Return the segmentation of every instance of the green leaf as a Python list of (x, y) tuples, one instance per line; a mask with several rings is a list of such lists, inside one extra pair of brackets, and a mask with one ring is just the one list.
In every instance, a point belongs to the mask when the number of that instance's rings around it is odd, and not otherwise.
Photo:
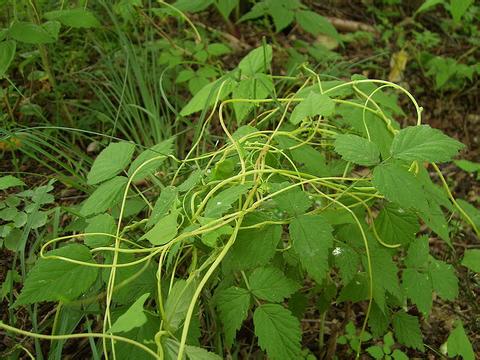
[(463, 360), (475, 360), (475, 355), (471, 343), (466, 334), (461, 321), (458, 320), (455, 328), (450, 334), (447, 341), (447, 350), (450, 357), (462, 356)]
[(468, 160), (461, 159), (459, 160), (454, 160), (454, 163), (461, 169), (467, 172), (472, 173), (476, 172), (480, 172), (480, 163), (468, 161)]
[(409, 315), (403, 311), (400, 311), (393, 316), (392, 322), (394, 330), (395, 335), (399, 343), (424, 352), (423, 337), (420, 329), (420, 325), (417, 317)]
[(332, 254), (334, 258), (335, 265), (339, 268), (339, 271), (343, 284), (346, 285), (351, 282), (357, 272), (360, 263), (360, 259), (358, 254), (352, 248), (345, 244), (343, 244), (333, 249)]
[(273, 257), (277, 246), (281, 238), (282, 228), (280, 225), (265, 225), (260, 228), (240, 230), (235, 241), (235, 242), (222, 263), (223, 269), (225, 273), (237, 270), (243, 270), (267, 264)]
[(216, 0), (216, 4), (219, 11), (225, 19), (228, 19), (231, 13), (238, 4), (240, 0)]
[[(385, 292), (387, 291), (394, 296), (400, 301), (404, 298), (398, 281), (398, 269), (389, 252), (386, 249), (380, 248), (371, 250), (371, 258), (373, 281), (373, 295), (376, 302), (381, 309), (385, 309), (385, 298), (386, 300)], [(366, 259), (365, 257), (361, 259), (364, 261), (364, 268), (367, 268)]]
[[(76, 298), (87, 291), (97, 278), (98, 268), (68, 262), (60, 259), (46, 259), (40, 258), (27, 275), (23, 288), (14, 305), (15, 306), (36, 303), (43, 301), (58, 301), (67, 302)], [(44, 255), (48, 256), (57, 256), (88, 263), (94, 263), (92, 257), (88, 248), (79, 244), (71, 244), (49, 252)]]
[(429, 266), (429, 271), (432, 281), (433, 288), (436, 293), (441, 297), (446, 300), (454, 300), (458, 295), (458, 281), (454, 268), (450, 265), (442, 261), (431, 258)]
[(471, 0), (450, 0), (450, 11), (453, 18), (455, 22), (459, 23), (461, 19), (468, 9), (473, 3), (475, 1)]
[(216, 354), (199, 347), (186, 345), (185, 352), (189, 360), (223, 360), (221, 359), (223, 358)]
[(341, 134), (336, 137), (335, 144), (335, 151), (342, 156), (343, 159), (360, 165), (367, 166), (378, 164), (380, 160), (380, 152), (376, 144), (360, 136), (349, 134)]
[(173, 208), (178, 197), (177, 189), (172, 186), (168, 186), (163, 188), (158, 199), (157, 200), (152, 211), (152, 213), (147, 223), (147, 227), (150, 227), (157, 223), (161, 218), (167, 215), (169, 211)]
[(270, 45), (266, 45), (257, 48), (249, 52), (240, 62), (238, 66), (242, 73), (244, 75), (252, 77), (259, 72), (266, 73), (268, 72), (272, 59), (272, 48)]
[(451, 160), (464, 146), (463, 144), (454, 139), (447, 136), (437, 129), (432, 128), (427, 125), (420, 125), (407, 127), (399, 131), (395, 136), (392, 143), (391, 152), (394, 158), (410, 161), (419, 160), (417, 161), (440, 162), (446, 162)]
[[(137, 327), (126, 333), (122, 333), (121, 335), (127, 338), (138, 342), (150, 348), (154, 352), (158, 350), (154, 340), (155, 335), (158, 331), (158, 324), (160, 323), (160, 319), (146, 312), (147, 321), (143, 326)], [(115, 343), (116, 360), (129, 360), (133, 359), (138, 360), (151, 360), (152, 356), (148, 354), (143, 350), (131, 344), (119, 341)]]
[(462, 261), (462, 265), (466, 267), (475, 272), (476, 272), (480, 273), (480, 250), (476, 249), (471, 249), (473, 250), (466, 250)]
[(249, 277), (250, 289), (255, 296), (261, 299), (273, 302), (281, 302), (299, 289), (299, 285), (294, 281), (285, 276), (281, 270), (273, 267), (263, 267), (255, 270)]
[(445, 2), (445, 0), (426, 0), (416, 11), (416, 13), (418, 13), (426, 11), (435, 6), (439, 4), (444, 4)]
[(382, 240), (386, 243), (391, 245), (398, 244), (406, 245), (415, 240), (416, 233), (420, 230), (419, 223), (416, 214), (411, 211), (403, 209), (393, 204), (387, 204), (380, 212), (375, 222), (377, 232)]
[(80, 211), (83, 216), (88, 216), (98, 214), (106, 211), (118, 202), (121, 198), (125, 189), (128, 179), (124, 177), (118, 176), (101, 184), (83, 204)]
[(276, 4), (275, 2), (270, 2), (268, 8), (268, 13), (272, 16), (275, 27), (275, 31), (278, 33), (284, 29), (292, 23), (294, 19), (294, 13), (292, 10), (285, 7), (280, 4)]
[(109, 330), (110, 333), (127, 332), (133, 329), (141, 326), (147, 322), (147, 317), (144, 311), (143, 307), (145, 302), (150, 295), (151, 294), (147, 293), (141, 296), (117, 319)]
[[(458, 204), (470, 218), (477, 228), (480, 228), (480, 210), (473, 206), (473, 205), (462, 199), (458, 199), (457, 202)], [(464, 218), (463, 214), (461, 214)]]
[(398, 349), (395, 349), (392, 354), (393, 359), (396, 360), (409, 360), (409, 358), (405, 353)]
[(415, 268), (420, 268), (424, 266), (428, 262), (429, 258), (429, 244), (427, 236), (421, 236), (410, 244), (407, 255), (405, 259), (405, 266)]
[(418, 209), (429, 209), (429, 207), (424, 190), (420, 183), (413, 173), (408, 171), (408, 169), (397, 163), (385, 163), (375, 167), (373, 174), (373, 178), (372, 182), (379, 192), (389, 200), (407, 209), (413, 208)]
[(366, 349), (366, 351), (375, 359), (382, 359), (384, 358), (384, 354), (382, 348), (379, 346), (371, 346)]
[(258, 307), (255, 311), (253, 319), (255, 330), (255, 334), (258, 338), (258, 342), (260, 347), (267, 352), (268, 357), (273, 360), (288, 360), (297, 358), (301, 351), (301, 331), (300, 324), (297, 318), (292, 315), (289, 311), (282, 306), (277, 304), (265, 304)]
[(204, 86), (201, 90), (197, 92), (194, 96), (183, 108), (180, 113), (181, 116), (186, 116), (199, 111), (207, 108), (214, 104), (218, 96), (219, 100), (225, 99), (233, 90), (236, 84), (236, 82), (230, 78), (226, 77), (223, 77), (215, 81)]
[[(211, 55), (216, 56), (220, 56), (231, 53), (232, 49), (226, 45), (222, 43), (210, 43), (212, 44), (208, 44), (207, 52)], [(216, 74), (216, 72), (215, 71), (212, 75)], [(238, 1), (236, 0), (232, 0), (233, 1)], [(209, 68), (204, 68), (207, 69), (211, 69)], [(232, 1), (228, 0), (226, 1)], [(200, 68), (199, 71), (201, 70)]]
[(9, 34), (14, 40), (25, 43), (32, 44), (41, 44), (52, 43), (57, 40), (46, 30), (42, 27), (33, 23), (27, 22), (14, 22), (11, 26), (9, 30)]
[(15, 55), (16, 49), (16, 45), (15, 41), (4, 41), (0, 43), (0, 80), (4, 76), (8, 69)]
[[(133, 178), (133, 181), (137, 181), (143, 179), (147, 176), (153, 172), (164, 162), (168, 155), (171, 155), (173, 152), (173, 148), (174, 136), (168, 139), (163, 141), (144, 151), (133, 161), (128, 170), (129, 177), (131, 177), (136, 170), (143, 164), (148, 161), (150, 162), (145, 165), (137, 172)], [(160, 157), (156, 160), (151, 160), (158, 157)]]
[(129, 163), (135, 149), (135, 145), (131, 143), (123, 142), (111, 143), (103, 150), (100, 153), (95, 160), (87, 177), (87, 184), (93, 185), (109, 179), (120, 173)]
[(246, 193), (250, 186), (245, 184), (239, 184), (222, 191), (210, 199), (205, 206), (204, 217), (209, 218), (215, 218), (215, 219), (220, 217), (231, 208), (234, 203), (238, 201), (240, 197)]
[(147, 239), (152, 244), (157, 246), (159, 245), (163, 245), (174, 239), (178, 232), (177, 223), (178, 213), (175, 211), (170, 214), (162, 218), (155, 224), (153, 228), (143, 235), (139, 240)]
[(404, 270), (402, 278), (403, 282), (402, 284), (406, 294), (423, 314), (428, 315), (431, 309), (433, 300), (432, 293), (432, 288), (431, 281), (428, 274), (418, 272), (417, 270), (408, 268)]
[(318, 94), (312, 91), (308, 96), (295, 107), (291, 115), (290, 120), (292, 124), (296, 125), (306, 118), (315, 116), (320, 115), (325, 117), (330, 115), (334, 112), (335, 104), (331, 98), (326, 95)]
[(219, 311), (220, 319), (223, 325), (224, 329), (225, 343), (227, 347), (231, 347), (234, 341), (237, 332), (240, 328), (243, 322), (247, 317), (250, 304), (250, 294), (248, 290), (236, 287), (232, 287), (225, 289), (218, 292), (217, 307)]
[(100, 25), (99, 21), (96, 18), (91, 12), (85, 9), (81, 8), (74, 9), (67, 9), (48, 12), (44, 14), (44, 17), (49, 20), (55, 20), (61, 23), (66, 26), (77, 28), (90, 28), (99, 27)]
[[(312, 201), (304, 191), (302, 191), (298, 186), (285, 191), (284, 191), (273, 197), (279, 209), (288, 213), (289, 214), (294, 216), (304, 214), (312, 205)], [(279, 190), (284, 187), (282, 183), (282, 186), (274, 190)], [(289, 183), (286, 184), (290, 185)]]
[(320, 215), (302, 215), (293, 219), (289, 226), (289, 230), (295, 252), (299, 255), (300, 261), (305, 269), (313, 278), (318, 283), (322, 282), (328, 269), (328, 253), (333, 244), (332, 228), (328, 222)]
[(23, 186), (25, 186), (25, 183), (21, 180), (11, 175), (7, 175), (0, 178), (0, 190), (5, 190), (12, 187)]
[(341, 290), (337, 302), (349, 301), (356, 302), (362, 301), (368, 299), (369, 295), (368, 296), (369, 288), (369, 281), (368, 277), (366, 273), (357, 273), (353, 279), (345, 286)]
[[(116, 234), (116, 224), (114, 219), (111, 215), (107, 214), (100, 214), (87, 220), (88, 225), (85, 229), (85, 233), (97, 233)], [(88, 247), (92, 248), (104, 246), (107, 246), (113, 242), (114, 242), (114, 238), (110, 236), (102, 235), (86, 235), (84, 242)]]
[(337, 40), (340, 40), (340, 36), (334, 26), (324, 17), (314, 12), (306, 10), (296, 11), (296, 20), (301, 27), (306, 31), (310, 33), (315, 36), (320, 34), (324, 34), (329, 36)]
[(192, 281), (188, 282), (184, 280), (177, 280), (170, 291), (168, 295), (167, 300), (165, 304), (165, 309), (166, 321), (168, 328), (174, 331), (178, 328), (185, 318), (188, 307), (195, 291), (195, 287)]
[[(271, 77), (264, 74), (258, 74), (253, 77), (241, 80), (233, 92), (233, 99), (264, 99), (274, 91), (274, 85)], [(240, 124), (251, 111), (254, 107), (252, 103), (234, 102), (233, 106), (237, 120)]]

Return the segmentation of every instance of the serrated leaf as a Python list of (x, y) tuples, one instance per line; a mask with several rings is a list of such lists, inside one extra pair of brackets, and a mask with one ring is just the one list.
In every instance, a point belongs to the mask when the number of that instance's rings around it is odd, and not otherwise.
[[(458, 204), (470, 218), (470, 220), (474, 223), (477, 228), (480, 228), (480, 210), (478, 209), (474, 206), (466, 201), (462, 199), (458, 199), (457, 202)], [(461, 214), (464, 218), (463, 214)]]
[(180, 324), (184, 321), (188, 307), (195, 291), (195, 287), (193, 282), (188, 282), (182, 279), (176, 281), (169, 293), (167, 299), (165, 303), (165, 311), (166, 321), (168, 328), (174, 331), (179, 328)]
[(410, 161), (418, 160), (418, 161), (441, 162), (446, 162), (451, 160), (464, 146), (463, 144), (454, 139), (447, 136), (437, 129), (432, 128), (427, 125), (420, 125), (405, 128), (399, 131), (394, 137), (391, 148), (391, 153), (394, 158)]
[[(85, 233), (98, 233), (115, 234), (116, 226), (115, 220), (111, 215), (107, 214), (100, 214), (87, 220), (88, 225), (85, 229)], [(103, 235), (86, 235), (84, 242), (88, 247), (93, 248), (97, 247), (106, 246), (110, 244), (114, 241), (114, 238), (109, 236)]]
[(379, 191), (383, 195), (389, 200), (396, 203), (402, 207), (408, 209), (412, 208), (424, 210), (425, 209), (429, 209), (429, 205), (423, 187), (414, 174), (408, 171), (408, 169), (397, 163), (387, 163), (376, 166), (373, 172), (373, 176), (372, 183)]
[[(76, 298), (87, 291), (97, 278), (98, 268), (68, 262), (58, 259), (39, 259), (27, 275), (23, 288), (14, 305), (14, 306), (30, 304), (45, 301), (60, 301), (67, 302)], [(58, 256), (88, 263), (94, 263), (91, 254), (87, 247), (79, 244), (71, 244), (49, 252), (45, 256)]]
[[(373, 281), (373, 296), (376, 302), (382, 310), (385, 308), (385, 292), (387, 291), (401, 301), (403, 297), (401, 289), (398, 280), (398, 269), (390, 254), (387, 250), (380, 248), (371, 251), (371, 261)], [(364, 257), (364, 268), (368, 268)]]
[(366, 273), (357, 273), (351, 281), (347, 285), (342, 288), (338, 297), (337, 302), (349, 301), (356, 302), (362, 301), (368, 299), (369, 295), (369, 281), (368, 277)]
[(413, 268), (422, 268), (427, 262), (429, 258), (429, 246), (428, 237), (422, 236), (414, 240), (409, 246), (408, 252), (405, 261), (405, 266)]
[(398, 244), (406, 245), (415, 240), (416, 233), (420, 230), (419, 223), (416, 214), (408, 210), (403, 209), (393, 204), (388, 204), (380, 211), (379, 215), (375, 221), (376, 231), (384, 242), (391, 245)]
[(475, 355), (471, 343), (466, 334), (461, 321), (457, 321), (455, 329), (451, 332), (448, 338), (447, 343), (447, 350), (450, 357), (462, 356), (463, 360), (475, 360)]
[(266, 45), (257, 48), (249, 52), (240, 62), (237, 69), (240, 69), (243, 75), (249, 76), (253, 76), (260, 72), (267, 73), (272, 60), (272, 48), (270, 45)]
[[(173, 150), (173, 145), (174, 139), (173, 137), (159, 143), (148, 149), (144, 151), (133, 161), (128, 170), (129, 177), (131, 177), (136, 170), (141, 166), (143, 167), (137, 172), (133, 178), (133, 181), (137, 181), (144, 178), (156, 170), (165, 160), (168, 156), (172, 154)], [(141, 165), (148, 161), (151, 161), (143, 166)], [(151, 159), (159, 157), (156, 161)]]
[(382, 348), (379, 346), (371, 346), (366, 349), (366, 351), (375, 359), (383, 359), (384, 355)]
[(345, 244), (343, 244), (333, 249), (332, 254), (334, 258), (335, 265), (339, 268), (339, 271), (343, 284), (346, 285), (353, 279), (358, 271), (360, 260), (359, 256), (352, 248)]
[(250, 304), (250, 299), (251, 297), (249, 291), (245, 289), (236, 287), (231, 287), (218, 292), (217, 306), (224, 329), (226, 346), (229, 347), (233, 344), (236, 333), (240, 328), (243, 322), (247, 317)]
[(360, 136), (349, 134), (341, 134), (336, 137), (335, 144), (335, 151), (342, 156), (345, 161), (349, 161), (359, 165), (368, 166), (378, 164), (380, 160), (380, 152), (376, 144)]
[(400, 311), (394, 315), (392, 321), (394, 332), (399, 343), (424, 352), (423, 337), (420, 329), (420, 325), (417, 317), (408, 314), (403, 311)]
[(162, 218), (146, 233), (139, 239), (141, 240), (146, 239), (152, 244), (157, 246), (165, 244), (174, 239), (178, 232), (177, 224), (178, 212), (174, 211), (166, 216)]
[(133, 329), (141, 326), (147, 322), (147, 317), (144, 311), (143, 307), (145, 302), (150, 294), (146, 293), (141, 296), (117, 319), (109, 330), (110, 333), (127, 332)]
[(190, 346), (186, 345), (185, 352), (189, 360), (221, 360), (222, 358), (218, 355), (212, 352), (210, 352), (202, 348), (194, 346)]
[(120, 173), (129, 163), (135, 149), (135, 145), (131, 143), (123, 142), (111, 143), (103, 150), (100, 153), (95, 160), (87, 177), (87, 184), (93, 185), (109, 179)]
[(281, 238), (282, 228), (280, 225), (266, 225), (255, 229), (247, 229), (239, 231), (235, 242), (222, 263), (223, 269), (226, 274), (232, 271), (247, 269), (267, 264), (273, 257), (277, 246)]
[(93, 14), (89, 11), (85, 9), (81, 8), (77, 8), (73, 9), (66, 9), (53, 11), (45, 13), (44, 17), (49, 20), (54, 20), (58, 21), (64, 25), (71, 27), (78, 28), (92, 28), (100, 26), (99, 22)]
[(245, 194), (250, 187), (250, 185), (244, 184), (240, 184), (231, 187), (222, 191), (210, 199), (205, 206), (204, 217), (209, 218), (218, 218), (220, 217), (231, 208), (234, 203), (238, 201), (241, 196)]
[[(289, 214), (294, 216), (304, 214), (307, 210), (312, 205), (312, 201), (305, 192), (298, 187), (294, 187), (275, 196), (273, 198), (279, 209), (288, 213)], [(283, 183), (281, 186), (277, 188), (273, 187), (274, 190), (279, 190), (285, 187)]]
[(25, 43), (32, 44), (41, 44), (52, 43), (56, 41), (56, 40), (49, 32), (39, 25), (33, 23), (27, 22), (14, 22), (11, 26), (9, 30), (9, 34), (14, 40)]
[(250, 276), (249, 279), (250, 289), (255, 296), (261, 299), (273, 302), (281, 302), (299, 289), (299, 285), (291, 279), (285, 276), (283, 272), (277, 268), (271, 267), (257, 268)]
[(326, 95), (319, 94), (312, 91), (308, 96), (295, 107), (290, 117), (290, 122), (295, 125), (299, 123), (306, 118), (316, 116), (316, 115), (327, 116), (331, 115), (334, 111), (335, 107), (335, 104), (331, 98)]
[(429, 266), (429, 271), (432, 281), (433, 288), (436, 293), (441, 297), (446, 300), (454, 300), (458, 295), (458, 281), (454, 268), (450, 265), (442, 261), (431, 258)]
[(147, 223), (147, 227), (150, 227), (157, 223), (161, 218), (168, 214), (168, 213), (175, 205), (175, 203), (178, 197), (177, 189), (172, 186), (168, 186), (163, 188), (161, 192), (159, 197), (155, 203), (152, 213)]
[(0, 43), (0, 80), (4, 76), (8, 69), (15, 55), (16, 49), (16, 45), (15, 41), (4, 41)]
[(328, 269), (328, 253), (333, 243), (332, 228), (328, 222), (320, 215), (302, 215), (293, 219), (289, 226), (289, 230), (295, 252), (299, 255), (302, 265), (318, 284), (322, 282)]
[(480, 274), (480, 250), (476, 249), (471, 249), (473, 250), (466, 250), (462, 261), (462, 265), (466, 267), (475, 272), (479, 272)]
[(258, 338), (259, 346), (266, 351), (270, 359), (275, 360), (288, 360), (297, 358), (301, 350), (301, 331), (300, 324), (297, 318), (292, 315), (289, 311), (282, 306), (277, 304), (265, 304), (258, 307), (255, 311), (253, 319), (255, 330), (255, 334)]
[(25, 186), (25, 183), (21, 180), (11, 175), (7, 175), (0, 178), (0, 190), (5, 190), (12, 187), (23, 186)]
[(402, 278), (403, 281), (402, 284), (406, 294), (423, 314), (428, 315), (431, 309), (433, 300), (432, 293), (432, 289), (431, 280), (428, 274), (421, 273), (414, 269), (408, 268), (404, 270)]
[(128, 181), (125, 177), (118, 176), (101, 184), (82, 205), (80, 212), (83, 216), (88, 216), (98, 214), (103, 212), (110, 208), (120, 200)]

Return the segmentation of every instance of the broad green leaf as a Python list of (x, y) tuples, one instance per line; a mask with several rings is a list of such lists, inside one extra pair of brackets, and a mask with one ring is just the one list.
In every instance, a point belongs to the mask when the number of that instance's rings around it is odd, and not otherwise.
[(188, 282), (184, 280), (177, 280), (170, 291), (168, 295), (167, 300), (165, 304), (165, 309), (166, 321), (168, 328), (174, 331), (179, 328), (180, 324), (184, 321), (188, 307), (195, 291), (195, 287), (193, 282)]
[(147, 322), (147, 317), (144, 311), (143, 307), (145, 302), (150, 294), (146, 293), (141, 296), (117, 319), (109, 330), (110, 333), (127, 332), (133, 329), (141, 326)]
[(416, 214), (411, 211), (403, 209), (393, 204), (387, 204), (380, 212), (375, 222), (376, 230), (380, 237), (385, 243), (393, 245), (398, 244), (406, 245), (415, 240), (416, 233), (420, 230), (419, 223)]
[(181, 111), (179, 115), (186, 116), (199, 111), (207, 108), (214, 104), (217, 98), (221, 100), (225, 99), (233, 90), (236, 85), (235, 81), (228, 77), (223, 77), (215, 81), (204, 86), (201, 90), (197, 92), (194, 96), (184, 107)]
[(416, 13), (418, 13), (426, 11), (435, 6), (439, 4), (444, 4), (445, 2), (445, 0), (427, 0), (423, 2), (423, 3), (416, 11)]
[(123, 142), (112, 143), (102, 150), (95, 160), (87, 177), (87, 184), (93, 185), (109, 179), (120, 173), (129, 163), (135, 149), (135, 145), (131, 143)]
[(160, 195), (155, 204), (150, 217), (147, 223), (147, 227), (150, 227), (157, 223), (161, 218), (167, 215), (170, 210), (175, 206), (175, 203), (178, 197), (177, 189), (172, 186), (167, 186), (161, 190)]
[(373, 172), (373, 178), (372, 182), (379, 192), (389, 200), (399, 205), (404, 208), (408, 209), (412, 208), (417, 209), (429, 209), (429, 207), (424, 190), (420, 183), (413, 173), (409, 172), (407, 168), (397, 163), (387, 163), (376, 166)]
[[(274, 91), (274, 85), (271, 77), (264, 74), (257, 74), (254, 76), (240, 81), (238, 85), (233, 91), (232, 97), (235, 99), (264, 99)], [(242, 122), (255, 106), (253, 104), (246, 102), (234, 102), (233, 106), (238, 123)]]
[(351, 282), (357, 273), (360, 263), (360, 259), (358, 254), (352, 248), (345, 244), (340, 245), (342, 246), (338, 246), (333, 249), (332, 254), (334, 258), (335, 265), (339, 268), (339, 271), (343, 284), (346, 285)]
[[(149, 313), (145, 313), (147, 319), (146, 323), (139, 327), (137, 327), (126, 333), (122, 333), (121, 335), (127, 338), (138, 342), (145, 345), (154, 352), (158, 349), (154, 340), (155, 335), (158, 331), (160, 320), (159, 318), (154, 316)], [(117, 360), (129, 360), (133, 359), (138, 360), (151, 360), (152, 356), (136, 346), (123, 342), (119, 341), (115, 343), (115, 352)]]
[(461, 356), (463, 360), (475, 360), (475, 355), (471, 343), (466, 334), (461, 321), (459, 320), (456, 324), (455, 328), (450, 334), (447, 341), (447, 351), (449, 356), (452, 357)]
[(394, 158), (410, 161), (418, 160), (418, 161), (441, 162), (446, 162), (451, 160), (464, 146), (463, 144), (454, 139), (447, 136), (437, 129), (432, 128), (427, 125), (405, 127), (395, 135), (391, 148), (391, 153)]
[(342, 288), (338, 297), (337, 302), (341, 302), (348, 301), (357, 302), (365, 300), (369, 298), (369, 279), (366, 273), (357, 273), (353, 279), (347, 285)]
[(400, 311), (393, 316), (392, 322), (395, 335), (399, 343), (418, 350), (424, 351), (423, 336), (420, 329), (420, 325), (417, 317), (408, 314), (403, 311)]
[[(201, 237), (202, 242), (206, 245), (213, 248), (217, 247), (219, 239), (223, 236), (230, 236), (233, 232), (233, 227), (227, 224), (215, 229), (214, 229), (202, 234)], [(206, 225), (215, 219), (199, 218), (201, 225)]]
[(238, 4), (240, 0), (216, 0), (216, 4), (219, 11), (225, 19), (228, 19), (231, 13)]
[(331, 98), (326, 95), (319, 94), (312, 91), (308, 96), (295, 107), (290, 117), (290, 122), (295, 125), (296, 125), (308, 117), (312, 117), (318, 115), (324, 116), (328, 116), (333, 113), (335, 108), (335, 104)]
[(199, 12), (204, 10), (213, 3), (213, 0), (197, 0), (193, 1), (189, 0), (178, 0), (172, 5), (181, 11), (184, 12), (189, 12), (194, 13)]
[(306, 10), (296, 11), (296, 20), (301, 27), (306, 31), (310, 33), (315, 36), (322, 34), (327, 35), (337, 40), (340, 40), (340, 36), (334, 26), (324, 17), (314, 12)]
[[(98, 268), (68, 262), (60, 259), (46, 259), (40, 258), (27, 275), (23, 288), (14, 305), (16, 306), (30, 304), (45, 301), (58, 301), (67, 302), (76, 298), (87, 291), (97, 278)], [(79, 244), (71, 244), (49, 252), (44, 255), (48, 256), (57, 256), (87, 263), (94, 263), (91, 254), (87, 247)]]
[(187, 345), (185, 349), (185, 352), (189, 360), (222, 360), (222, 357), (212, 352), (210, 352), (202, 348), (194, 346), (191, 346)]
[(449, 7), (452, 16), (455, 22), (459, 23), (461, 19), (468, 9), (473, 3), (475, 1), (471, 0), (450, 0), (450, 9)]
[(179, 185), (178, 184), (177, 190), (180, 192), (186, 192), (190, 190), (199, 183), (203, 176), (204, 172), (201, 170), (196, 170), (192, 172), (191, 172), (189, 176), (184, 182)]
[(420, 268), (427, 264), (429, 257), (429, 244), (427, 236), (421, 236), (410, 243), (407, 255), (405, 259), (405, 266), (413, 268)]
[(8, 69), (15, 55), (16, 49), (16, 45), (15, 41), (4, 41), (0, 43), (0, 80), (4, 76)]
[[(373, 295), (376, 302), (381, 309), (385, 309), (386, 291), (400, 301), (404, 298), (398, 281), (398, 269), (390, 254), (387, 250), (380, 248), (380, 249), (371, 249), (371, 259), (373, 282)], [(364, 267), (367, 268), (366, 257), (362, 258)]]
[[(85, 233), (98, 233), (115, 234), (116, 230), (116, 224), (114, 219), (111, 215), (104, 213), (106, 214), (100, 214), (92, 218), (87, 220), (88, 225), (85, 229)], [(104, 246), (107, 246), (113, 242), (114, 242), (114, 238), (110, 236), (102, 235), (86, 235), (84, 242), (88, 247), (92, 248)]]
[(478, 249), (473, 249), (471, 250), (466, 250), (462, 261), (462, 265), (468, 268), (473, 271), (480, 273), (480, 250)]
[(366, 349), (366, 351), (375, 359), (380, 359), (380, 360), (384, 358), (384, 353), (381, 347), (379, 346), (371, 346)]
[(245, 289), (236, 287), (232, 287), (219, 291), (216, 303), (219, 311), (220, 319), (224, 327), (225, 345), (230, 348), (234, 341), (237, 332), (240, 328), (243, 322), (247, 317), (251, 297), (249, 291)]
[(255, 310), (253, 319), (255, 330), (255, 334), (258, 338), (258, 342), (260, 347), (267, 352), (268, 357), (273, 360), (288, 360), (295, 359), (299, 356), (301, 349), (301, 330), (299, 320), (295, 317), (286, 309), (282, 306), (277, 304), (265, 304), (260, 306)]
[(335, 151), (342, 156), (345, 161), (349, 161), (359, 165), (368, 166), (378, 164), (380, 160), (380, 152), (376, 144), (360, 136), (349, 134), (341, 134), (336, 137), (335, 144)]
[(59, 35), (61, 27), (61, 26), (60, 22), (56, 21), (47, 21), (46, 23), (42, 24), (42, 27), (48, 32), (50, 36), (56, 40), (58, 40)]
[(244, 75), (252, 77), (259, 72), (266, 73), (268, 72), (272, 59), (272, 48), (269, 44), (265, 46), (259, 47), (249, 52), (240, 62), (238, 66), (242, 73)]
[(117, 203), (121, 198), (125, 190), (128, 179), (124, 177), (118, 176), (101, 184), (82, 205), (80, 212), (83, 216), (88, 216), (102, 213)]
[[(470, 218), (470, 220), (474, 223), (477, 228), (480, 228), (480, 210), (478, 209), (474, 206), (466, 201), (462, 199), (458, 199), (457, 202), (458, 204)], [(465, 218), (463, 214), (460, 215)]]
[(256, 269), (250, 276), (249, 279), (250, 289), (255, 296), (261, 299), (273, 302), (281, 302), (299, 289), (299, 285), (291, 279), (285, 276), (281, 270), (273, 267), (264, 267)]
[(442, 261), (431, 258), (429, 266), (429, 271), (434, 291), (441, 297), (446, 300), (453, 301), (458, 295), (458, 279), (452, 266)]
[(476, 172), (480, 172), (480, 163), (470, 161), (462, 159), (458, 160), (454, 160), (454, 163), (461, 169), (467, 172), (472, 173)]
[(235, 242), (222, 263), (224, 273), (228, 273), (237, 270), (243, 270), (267, 264), (272, 259), (275, 254), (276, 248), (281, 238), (282, 228), (280, 225), (265, 225), (255, 229), (248, 229), (239, 231)]
[(7, 175), (0, 178), (0, 190), (5, 190), (12, 187), (23, 186), (25, 186), (25, 183), (21, 180), (11, 175)]
[(293, 22), (294, 18), (294, 12), (289, 9), (281, 4), (280, 4), (278, 0), (275, 2), (269, 1), (268, 12), (272, 17), (275, 27), (275, 31), (278, 33), (284, 29)]
[(239, 184), (222, 191), (210, 199), (205, 206), (204, 217), (209, 218), (218, 218), (220, 217), (231, 208), (234, 203), (238, 201), (241, 196), (246, 194), (251, 185)]
[(32, 44), (41, 44), (52, 43), (56, 41), (56, 40), (49, 32), (39, 25), (33, 23), (27, 22), (14, 22), (11, 26), (9, 30), (9, 34), (14, 40), (25, 43)]
[[(173, 137), (159, 143), (148, 149), (144, 151), (133, 161), (128, 170), (129, 177), (131, 177), (136, 170), (141, 166), (143, 167), (137, 172), (133, 178), (133, 181), (137, 181), (143, 179), (148, 175), (152, 173), (164, 162), (168, 155), (171, 155), (173, 152), (173, 145), (174, 139)], [(141, 165), (148, 161), (150, 161), (143, 166)], [(159, 158), (156, 160), (151, 160), (155, 158)]]
[[(290, 189), (282, 192), (274, 196), (273, 198), (279, 209), (288, 213), (289, 214), (294, 216), (304, 214), (312, 205), (312, 201), (305, 192), (301, 190), (302, 189), (297, 186)], [(274, 190), (279, 190), (284, 187), (282, 183), (282, 186), (278, 188), (274, 188)]]
[(409, 358), (405, 353), (398, 349), (395, 349), (392, 354), (393, 360), (409, 360)]
[(177, 224), (178, 212), (174, 211), (166, 216), (162, 218), (146, 233), (139, 240), (147, 239), (152, 244), (157, 246), (159, 245), (163, 245), (174, 239), (178, 231)]
[(85, 9), (81, 8), (76, 8), (74, 9), (70, 9), (58, 10), (45, 13), (44, 17), (49, 20), (54, 20), (59, 22), (66, 26), (77, 28), (90, 28), (99, 27), (100, 23), (94, 15), (89, 11)]
[(305, 269), (313, 278), (319, 285), (323, 280), (328, 269), (328, 258), (329, 250), (333, 244), (332, 228), (328, 222), (320, 215), (302, 215), (293, 219), (289, 226), (289, 230), (295, 252), (299, 255), (300, 261)]
[(424, 315), (429, 315), (433, 302), (431, 281), (428, 274), (421, 273), (414, 269), (408, 268), (404, 270), (402, 277), (403, 282), (402, 283), (403, 287), (408, 298), (410, 298), (417, 307)]

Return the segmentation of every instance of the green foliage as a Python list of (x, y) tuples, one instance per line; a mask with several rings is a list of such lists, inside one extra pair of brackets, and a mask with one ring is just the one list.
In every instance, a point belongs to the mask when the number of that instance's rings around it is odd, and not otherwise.
[(461, 356), (465, 360), (474, 360), (475, 356), (472, 346), (466, 334), (461, 321), (457, 321), (455, 329), (451, 332), (448, 338), (447, 343), (447, 349), (449, 357)]

